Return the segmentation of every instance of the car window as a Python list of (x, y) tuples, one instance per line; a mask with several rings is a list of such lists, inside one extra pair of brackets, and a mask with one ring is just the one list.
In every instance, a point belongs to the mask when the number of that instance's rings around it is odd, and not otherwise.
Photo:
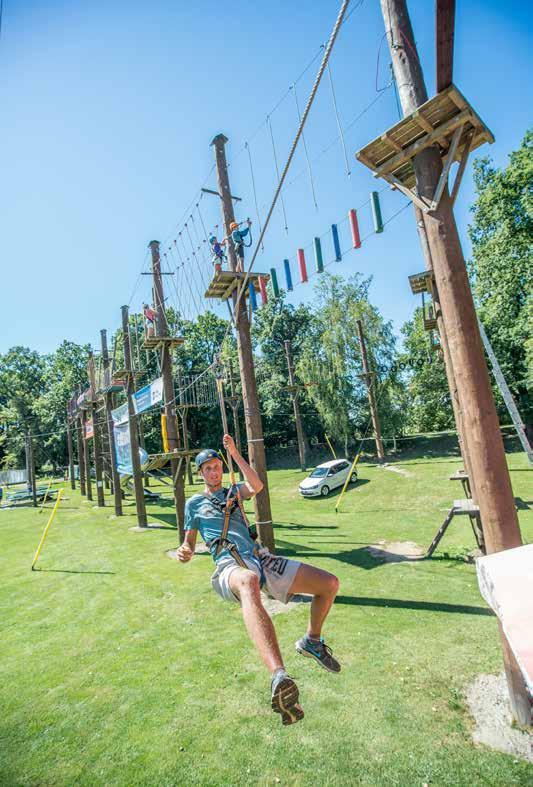
[(327, 474), (327, 468), (325, 468), (317, 467), (310, 475), (309, 477), (314, 478), (318, 478), (325, 477)]
[(345, 461), (343, 461), (338, 464), (338, 471), (347, 469), (349, 467), (349, 463)]

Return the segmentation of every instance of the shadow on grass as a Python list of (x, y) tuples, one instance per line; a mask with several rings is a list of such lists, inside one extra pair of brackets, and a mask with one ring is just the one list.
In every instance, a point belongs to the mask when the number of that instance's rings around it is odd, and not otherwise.
[(350, 596), (338, 595), (335, 600), (334, 604), (342, 604), (366, 607), (376, 607), (396, 609), (408, 609), (420, 611), (439, 612), (476, 615), (485, 616), (494, 616), (493, 612), (487, 608), (470, 605), (465, 605), (451, 604), (440, 602), (430, 602), (400, 599), (364, 597)]
[(335, 525), (314, 525), (310, 524), (306, 525), (292, 522), (286, 523), (278, 521), (274, 523), (274, 527), (281, 527), (285, 529), (298, 530), (305, 530), (309, 529), (314, 530), (329, 530), (340, 529)]
[(528, 500), (524, 501), (521, 497), (516, 497), (514, 498), (516, 507), (518, 510), (530, 510), (530, 508), (533, 504), (533, 501)]

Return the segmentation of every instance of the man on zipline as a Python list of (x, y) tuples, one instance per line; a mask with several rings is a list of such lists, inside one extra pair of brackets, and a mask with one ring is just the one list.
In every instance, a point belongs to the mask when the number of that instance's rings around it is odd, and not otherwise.
[(249, 499), (262, 490), (263, 485), (258, 475), (238, 452), (232, 437), (226, 433), (223, 440), (224, 446), (243, 474), (245, 481), (228, 489), (222, 488), (223, 466), (220, 454), (212, 449), (205, 449), (196, 456), (196, 466), (205, 483), (204, 491), (189, 498), (185, 508), (185, 539), (177, 551), (177, 560), (187, 562), (193, 558), (198, 530), (209, 548), (217, 567), (211, 579), (213, 589), (225, 600), (240, 603), (246, 628), (272, 678), (271, 687), (271, 702), (274, 712), (281, 714), (283, 725), (291, 724), (303, 718), (304, 713), (298, 702), (299, 696), (298, 688), (285, 669), (273, 624), (261, 601), (260, 588), (264, 587), (270, 596), (285, 604), (295, 594), (301, 593), (313, 595), (310, 610), (310, 619), (306, 634), (295, 643), (297, 653), (314, 659), (329, 672), (340, 672), (341, 668), (321, 636), (322, 626), (337, 594), (339, 585), (337, 577), (321, 569), (292, 560), (274, 556), (254, 540), (247, 526), (241, 501)]

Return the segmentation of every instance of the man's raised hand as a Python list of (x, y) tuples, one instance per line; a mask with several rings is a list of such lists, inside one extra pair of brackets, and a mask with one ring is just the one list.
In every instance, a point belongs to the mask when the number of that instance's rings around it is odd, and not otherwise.
[(234, 440), (231, 435), (225, 434), (223, 438), (223, 446), (233, 459), (238, 455), (238, 452)]

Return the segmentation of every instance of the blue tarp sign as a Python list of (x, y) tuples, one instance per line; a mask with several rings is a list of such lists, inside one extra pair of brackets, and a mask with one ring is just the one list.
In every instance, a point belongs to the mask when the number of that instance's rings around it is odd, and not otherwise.
[(133, 470), (132, 465), (131, 447), (128, 408), (128, 404), (126, 403), (111, 411), (113, 423), (113, 427), (115, 443), (115, 450), (117, 469), (120, 474), (132, 474)]
[(148, 385), (142, 388), (133, 395), (133, 401), (135, 412), (140, 413), (148, 409), (153, 405), (163, 400), (163, 380), (161, 376)]

